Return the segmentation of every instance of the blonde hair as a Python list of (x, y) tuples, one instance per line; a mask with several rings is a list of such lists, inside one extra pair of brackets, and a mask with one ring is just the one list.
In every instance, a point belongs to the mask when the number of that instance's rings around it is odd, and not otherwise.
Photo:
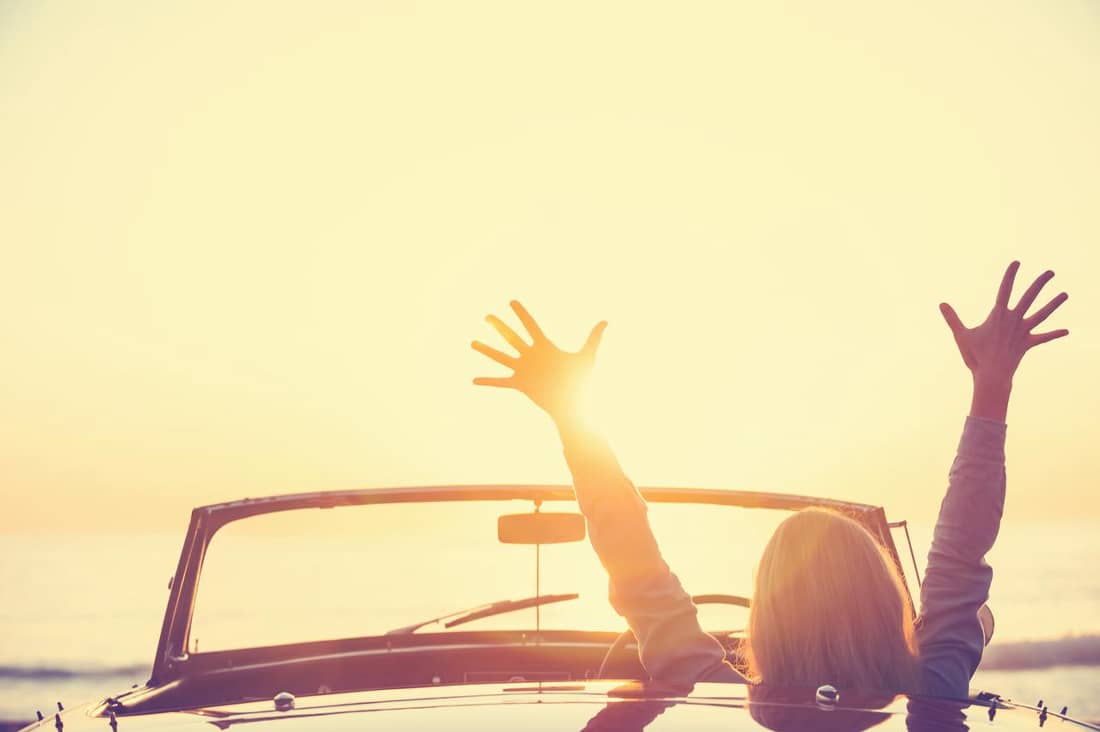
[(859, 523), (832, 510), (813, 508), (795, 513), (780, 524), (766, 546), (756, 572), (747, 638), (741, 653), (745, 673), (756, 683), (790, 686), (814, 686), (825, 684), (856, 689), (919, 693), (922, 687), (911, 605), (899, 570), (883, 546)]

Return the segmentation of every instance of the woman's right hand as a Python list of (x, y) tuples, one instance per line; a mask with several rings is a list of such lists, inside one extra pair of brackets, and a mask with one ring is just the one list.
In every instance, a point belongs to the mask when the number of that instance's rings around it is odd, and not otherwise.
[(515, 350), (518, 355), (505, 353), (478, 341), (471, 342), (472, 349), (513, 370), (512, 376), (502, 377), (481, 377), (473, 379), (476, 385), (514, 389), (524, 394), (559, 423), (570, 420), (577, 416), (582, 388), (594, 365), (597, 350), (607, 323), (602, 321), (593, 327), (583, 347), (577, 352), (563, 351), (547, 338), (535, 320), (519, 302), (511, 301), (511, 307), (528, 333), (531, 343), (527, 342), (495, 315), (487, 315), (486, 320)]
[(1061, 329), (1040, 333), (1031, 332), (1068, 299), (1068, 294), (1063, 291), (1030, 316), (1025, 314), (1033, 304), (1043, 287), (1055, 275), (1050, 269), (1039, 276), (1022, 295), (1015, 308), (1009, 308), (1009, 301), (1019, 262), (1014, 260), (1008, 267), (1002, 279), (993, 308), (982, 323), (972, 328), (966, 327), (950, 305), (941, 302), (940, 309), (953, 335), (965, 364), (972, 371), (975, 391), (972, 415), (1004, 421), (1013, 377), (1025, 353), (1035, 346), (1068, 335), (1069, 330)]

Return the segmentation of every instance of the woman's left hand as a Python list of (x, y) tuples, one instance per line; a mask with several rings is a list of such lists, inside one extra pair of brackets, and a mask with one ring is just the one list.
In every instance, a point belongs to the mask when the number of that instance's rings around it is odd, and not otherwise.
[(583, 347), (578, 352), (568, 352), (559, 348), (547, 338), (535, 320), (519, 302), (511, 301), (511, 307), (529, 335), (530, 344), (493, 314), (485, 319), (515, 350), (518, 355), (505, 353), (478, 341), (471, 342), (472, 348), (493, 360), (512, 369), (513, 375), (505, 377), (481, 377), (473, 379), (476, 385), (516, 389), (524, 394), (557, 421), (569, 419), (576, 415), (582, 386), (593, 368), (598, 347), (607, 323), (602, 321), (593, 327)]

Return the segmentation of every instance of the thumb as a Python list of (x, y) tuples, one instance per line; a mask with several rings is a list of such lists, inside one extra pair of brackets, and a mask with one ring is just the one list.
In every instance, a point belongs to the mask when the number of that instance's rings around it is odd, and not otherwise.
[(601, 341), (603, 333), (607, 326), (607, 321), (602, 321), (594, 326), (580, 352), (589, 357), (594, 357)]
[(940, 311), (953, 334), (957, 336), (966, 329), (959, 317), (953, 308), (948, 303), (941, 303), (939, 306)]

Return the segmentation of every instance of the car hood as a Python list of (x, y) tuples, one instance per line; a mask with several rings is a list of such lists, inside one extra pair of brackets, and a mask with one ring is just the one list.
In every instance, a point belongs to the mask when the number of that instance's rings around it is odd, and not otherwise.
[[(493, 684), (425, 687), (297, 697), (291, 710), (277, 711), (272, 700), (118, 717), (118, 732), (146, 730), (235, 730), (242, 732), (306, 730), (476, 730), (587, 730), (780, 730), (964, 730), (977, 725), (1014, 729), (1035, 729), (1040, 727), (1037, 710), (1001, 702), (991, 718), (989, 706), (923, 698), (858, 696), (844, 693), (836, 706), (816, 704), (814, 690), (769, 690), (724, 684), (698, 684), (689, 693), (671, 693), (622, 682), (592, 682), (572, 684)], [(110, 729), (102, 716), (93, 716), (94, 706), (64, 714), (65, 730)], [(30, 728), (52, 729), (55, 720), (48, 718)], [(1054, 722), (1060, 715), (1048, 713)]]

